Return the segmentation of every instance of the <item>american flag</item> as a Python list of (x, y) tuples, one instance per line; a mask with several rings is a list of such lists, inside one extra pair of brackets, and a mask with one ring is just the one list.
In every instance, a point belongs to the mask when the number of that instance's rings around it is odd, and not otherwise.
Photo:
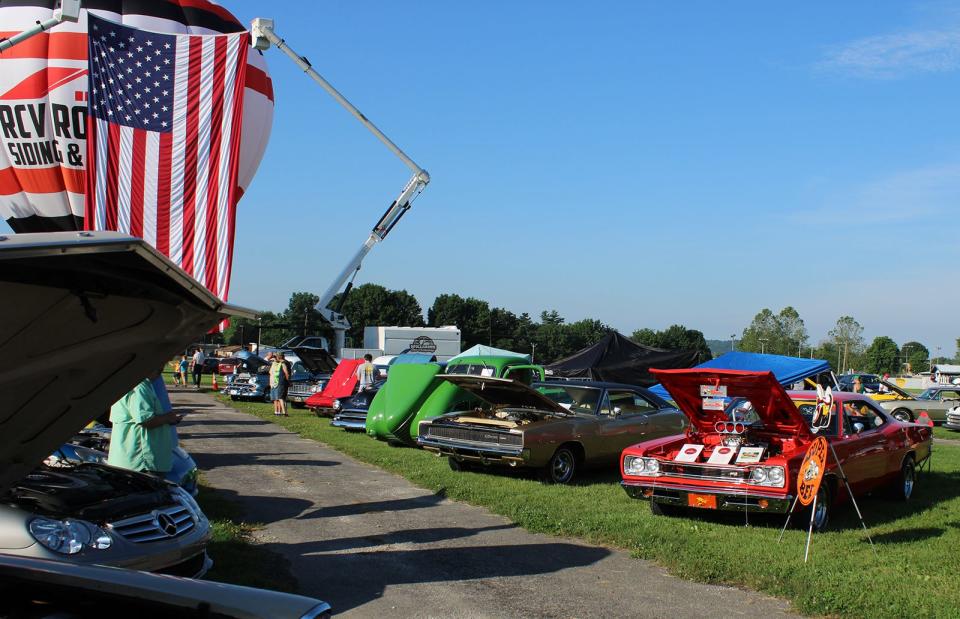
[(85, 207), (85, 228), (96, 230), (117, 230), (145, 239), (223, 300), (228, 296), (232, 256), (242, 109), (249, 34), (245, 32), (225, 35), (164, 34), (136, 29), (88, 14), (89, 70), (89, 94)]

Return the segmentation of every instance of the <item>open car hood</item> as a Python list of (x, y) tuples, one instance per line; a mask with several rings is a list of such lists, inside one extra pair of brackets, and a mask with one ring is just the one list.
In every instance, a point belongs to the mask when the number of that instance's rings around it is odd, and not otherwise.
[(293, 347), (291, 350), (300, 358), (301, 362), (306, 369), (313, 374), (331, 374), (337, 368), (337, 362), (327, 351), (322, 348), (312, 347)]
[(254, 317), (254, 312), (230, 308), (142, 240), (111, 232), (64, 233), (0, 235), (0, 362), (0, 492), (27, 475), (51, 453), (143, 379), (201, 337), (227, 315)]
[(437, 375), (493, 407), (500, 408), (518, 408), (542, 411), (553, 414), (568, 416), (573, 414), (561, 405), (532, 388), (524, 384), (509, 379), (460, 374)]
[(680, 409), (688, 418), (693, 426), (702, 432), (713, 432), (716, 421), (725, 421), (726, 417), (723, 410), (704, 410), (701, 386), (725, 388), (727, 397), (744, 397), (750, 401), (765, 427), (786, 434), (812, 438), (812, 434), (805, 420), (792, 400), (772, 372), (753, 372), (733, 370), (690, 369), (664, 370), (650, 369), (670, 394)]

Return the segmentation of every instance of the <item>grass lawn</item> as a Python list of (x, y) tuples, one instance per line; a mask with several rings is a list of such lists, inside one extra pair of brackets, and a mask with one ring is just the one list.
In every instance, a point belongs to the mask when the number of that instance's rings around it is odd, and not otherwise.
[(225, 403), (281, 425), (308, 438), (315, 439), (353, 457), (398, 474), (421, 486), (456, 500), (483, 506), (531, 531), (574, 537), (631, 551), (637, 557), (654, 560), (678, 576), (704, 582), (743, 586), (792, 600), (797, 610), (806, 614), (860, 617), (960, 617), (960, 591), (951, 567), (960, 539), (960, 447), (937, 446), (932, 473), (922, 475), (911, 504), (875, 498), (861, 499), (861, 507), (877, 547), (875, 556), (851, 508), (835, 511), (829, 531), (814, 537), (810, 564), (803, 564), (804, 531), (789, 529), (782, 544), (777, 545), (781, 517), (752, 517), (746, 527), (743, 515), (704, 513), (681, 518), (654, 517), (645, 502), (629, 499), (618, 485), (619, 475), (613, 472), (591, 474), (572, 487), (542, 485), (530, 476), (507, 472), (454, 473), (442, 459), (420, 450), (387, 446), (360, 433), (349, 433), (329, 426), (329, 420), (319, 419), (302, 410), (290, 409), (291, 417), (276, 419), (269, 404), (234, 402), (224, 397)]
[(253, 543), (250, 537), (256, 526), (243, 522), (238, 506), (217, 494), (215, 490), (201, 483), (198, 501), (211, 523), (212, 539), (207, 549), (214, 561), (214, 565), (204, 579), (215, 581), (295, 593), (297, 585), (288, 563), (284, 558)]

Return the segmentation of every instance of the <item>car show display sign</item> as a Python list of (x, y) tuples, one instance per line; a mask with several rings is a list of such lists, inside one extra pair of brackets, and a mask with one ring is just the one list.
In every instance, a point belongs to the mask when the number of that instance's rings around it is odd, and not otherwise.
[(749, 447), (745, 446), (740, 448), (736, 461), (737, 464), (751, 464), (760, 462), (765, 450), (763, 447)]
[(735, 448), (727, 446), (720, 446), (714, 449), (707, 461), (710, 464), (718, 464), (725, 465), (730, 463), (736, 451)]
[(703, 445), (689, 444), (684, 444), (673, 459), (678, 462), (686, 462), (691, 463), (696, 462), (704, 447)]
[(825, 468), (828, 447), (827, 440), (822, 436), (818, 436), (809, 447), (799, 470), (797, 483), (798, 493), (798, 499), (801, 505), (808, 506), (814, 501), (820, 486)]

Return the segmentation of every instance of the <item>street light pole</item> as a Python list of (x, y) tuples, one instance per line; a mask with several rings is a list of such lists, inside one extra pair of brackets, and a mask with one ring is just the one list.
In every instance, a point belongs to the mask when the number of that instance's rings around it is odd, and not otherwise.
[(765, 354), (765, 344), (768, 340), (768, 338), (758, 338), (761, 344), (761, 354)]
[(730, 339), (731, 343), (730, 350), (732, 353), (734, 350), (735, 342), (735, 338), (736, 334), (731, 334)]

